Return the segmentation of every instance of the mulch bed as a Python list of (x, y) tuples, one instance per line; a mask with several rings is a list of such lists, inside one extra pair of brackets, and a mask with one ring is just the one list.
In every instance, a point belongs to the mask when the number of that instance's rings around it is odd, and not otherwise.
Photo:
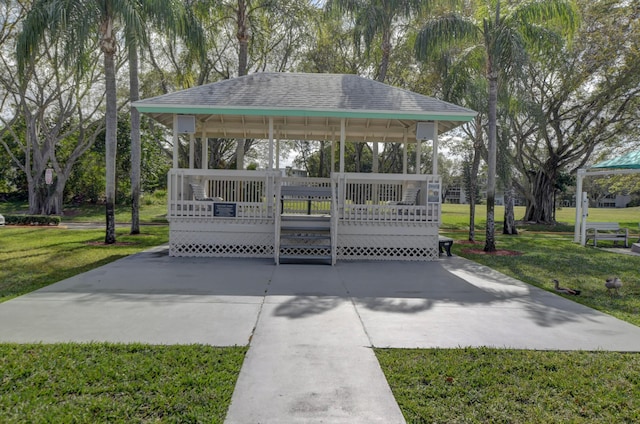
[[(486, 252), (481, 248), (466, 248), (461, 251), (466, 254), (488, 255), (495, 256), (519, 256), (523, 254), (523, 252), (503, 249), (499, 249), (493, 252)], [(484, 245), (484, 242), (478, 241), (458, 240), (454, 243), (465, 245)]]
[(493, 256), (519, 256), (523, 254), (523, 252), (517, 251), (507, 250), (503, 250), (499, 249), (493, 252), (487, 252), (482, 249), (463, 249), (462, 252), (466, 254), (488, 255)]
[(87, 245), (96, 246), (101, 246), (105, 247), (114, 246), (128, 246), (135, 245), (138, 243), (132, 242), (116, 242), (111, 244), (107, 244), (103, 242), (93, 241), (95, 242), (86, 242)]

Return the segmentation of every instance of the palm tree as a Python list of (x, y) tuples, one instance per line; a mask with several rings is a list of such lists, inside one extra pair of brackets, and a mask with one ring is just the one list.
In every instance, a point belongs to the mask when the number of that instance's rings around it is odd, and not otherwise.
[[(421, 10), (425, 9), (438, 1), (410, 0), (328, 0), (325, 6), (328, 12), (334, 12), (345, 13), (351, 16), (355, 20), (354, 33), (354, 38), (357, 46), (364, 40), (366, 52), (369, 52), (375, 41), (380, 38), (381, 57), (375, 73), (375, 81), (385, 82), (392, 48), (392, 38), (394, 31), (394, 26), (400, 18), (407, 18)], [(378, 172), (378, 142), (373, 142), (373, 161), (372, 172)]]
[[(105, 120), (106, 182), (106, 227), (105, 244), (115, 243), (115, 188), (117, 112), (116, 93), (116, 75), (115, 60), (118, 49), (117, 36), (118, 29), (125, 29), (127, 34), (135, 34), (135, 37), (128, 37), (128, 41), (144, 38), (146, 23), (145, 18), (162, 16), (166, 6), (174, 2), (170, 0), (36, 0), (23, 23), (23, 28), (17, 43), (17, 53), (19, 69), (24, 69), (46, 37), (58, 38), (64, 45), (67, 66), (73, 64), (81, 68), (82, 60), (97, 35), (104, 65), (106, 104)], [(172, 19), (171, 24), (178, 26), (185, 21)]]
[(488, 84), (488, 164), (486, 238), (484, 250), (488, 252), (495, 252), (495, 222), (494, 218), (497, 150), (496, 139), (498, 91), (499, 83), (510, 75), (525, 60), (528, 52), (541, 51), (562, 41), (561, 35), (571, 36), (579, 24), (577, 8), (572, 0), (544, 0), (510, 3), (503, 15), (501, 11), (501, 1), (478, 1), (478, 19), (469, 19), (455, 13), (428, 21), (420, 31), (416, 39), (415, 49), (416, 57), (420, 60), (427, 60), (437, 51), (467, 42), (473, 43), (471, 48), (482, 49), (486, 59), (485, 74)]
[[(170, 35), (177, 35), (184, 39), (187, 46), (199, 57), (203, 57), (203, 36), (201, 26), (183, 3), (163, 0), (145, 4), (141, 2), (139, 10), (142, 16), (150, 18), (155, 27)], [(139, 209), (141, 190), (141, 153), (140, 114), (136, 108), (130, 108), (131, 120), (131, 227), (130, 234), (140, 234), (139, 219)], [(147, 30), (139, 34), (134, 32), (135, 28), (127, 28), (126, 35), (128, 54), (130, 93), (129, 100), (131, 104), (139, 99), (139, 54), (138, 49), (148, 45)], [(152, 4), (151, 9), (145, 7)]]

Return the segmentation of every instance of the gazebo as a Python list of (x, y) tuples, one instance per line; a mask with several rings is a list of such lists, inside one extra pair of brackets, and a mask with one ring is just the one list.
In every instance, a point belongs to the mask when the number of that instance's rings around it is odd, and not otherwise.
[(636, 150), (621, 156), (598, 163), (586, 169), (581, 168), (577, 170), (576, 193), (576, 214), (574, 232), (574, 242), (579, 242), (584, 246), (586, 243), (586, 230), (587, 222), (588, 200), (587, 193), (582, 191), (583, 181), (585, 177), (608, 175), (616, 175), (636, 173), (640, 172), (640, 150)]
[[(135, 102), (133, 107), (173, 130), (173, 166), (168, 175), (168, 219), (170, 226), (170, 255), (179, 256), (272, 257), (277, 264), (285, 260), (323, 260), (376, 259), (433, 260), (438, 258), (438, 231), (440, 220), (440, 178), (437, 173), (438, 135), (473, 119), (475, 111), (354, 75), (283, 73), (259, 73), (205, 85)], [(345, 142), (397, 142), (416, 145), (416, 174), (407, 174), (407, 152), (405, 148), (402, 174), (345, 173)], [(279, 140), (319, 140), (331, 142), (332, 165), (339, 144), (339, 170), (332, 169), (330, 178), (287, 178), (279, 169)], [(207, 141), (210, 137), (269, 140), (268, 169), (259, 171), (207, 169)], [(420, 174), (420, 145), (430, 139), (433, 143), (432, 174)], [(177, 160), (180, 134), (189, 135), (189, 168), (180, 168)], [(202, 139), (201, 169), (195, 169), (195, 139)]]

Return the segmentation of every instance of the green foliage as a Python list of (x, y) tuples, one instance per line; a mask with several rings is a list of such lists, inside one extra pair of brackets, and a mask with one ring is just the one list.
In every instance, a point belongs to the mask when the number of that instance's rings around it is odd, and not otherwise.
[(638, 422), (640, 418), (640, 382), (636, 371), (640, 364), (640, 355), (632, 353), (600, 352), (553, 352), (479, 348), (422, 350), (412, 349), (376, 349), (375, 352), (395, 397), (408, 423), (487, 423), (557, 423), (566, 422), (587, 423)]
[(223, 423), (230, 404), (234, 386), (247, 350), (247, 347), (215, 347), (199, 345), (173, 346), (126, 345), (99, 343), (84, 344), (56, 344), (46, 345), (22, 344), (0, 344), (0, 373), (3, 383), (0, 387), (0, 406), (4, 422), (20, 423), (105, 422), (121, 423), (142, 422), (192, 422)]
[(5, 219), (5, 223), (8, 225), (42, 225), (47, 226), (52, 225), (56, 226), (60, 224), (61, 220), (60, 216), (44, 215), (4, 215)]
[[(97, 203), (103, 201), (105, 190), (105, 132), (98, 136), (92, 148), (81, 157), (66, 186), (66, 199), (79, 203), (86, 202)], [(149, 192), (166, 188), (166, 176), (171, 165), (171, 161), (155, 138), (155, 134), (148, 125), (149, 120), (142, 120), (145, 125), (141, 141), (142, 154), (141, 161), (142, 192)], [(116, 165), (117, 185), (117, 204), (130, 204), (130, 187), (131, 155), (130, 122), (127, 115), (121, 115), (118, 120)]]

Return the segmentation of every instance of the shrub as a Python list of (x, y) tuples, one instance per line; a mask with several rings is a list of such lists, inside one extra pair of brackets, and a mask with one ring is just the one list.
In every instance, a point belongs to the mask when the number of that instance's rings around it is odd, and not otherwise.
[(5, 219), (5, 223), (8, 225), (20, 225), (47, 226), (51, 225), (56, 226), (60, 225), (61, 219), (59, 216), (49, 215), (4, 215)]

